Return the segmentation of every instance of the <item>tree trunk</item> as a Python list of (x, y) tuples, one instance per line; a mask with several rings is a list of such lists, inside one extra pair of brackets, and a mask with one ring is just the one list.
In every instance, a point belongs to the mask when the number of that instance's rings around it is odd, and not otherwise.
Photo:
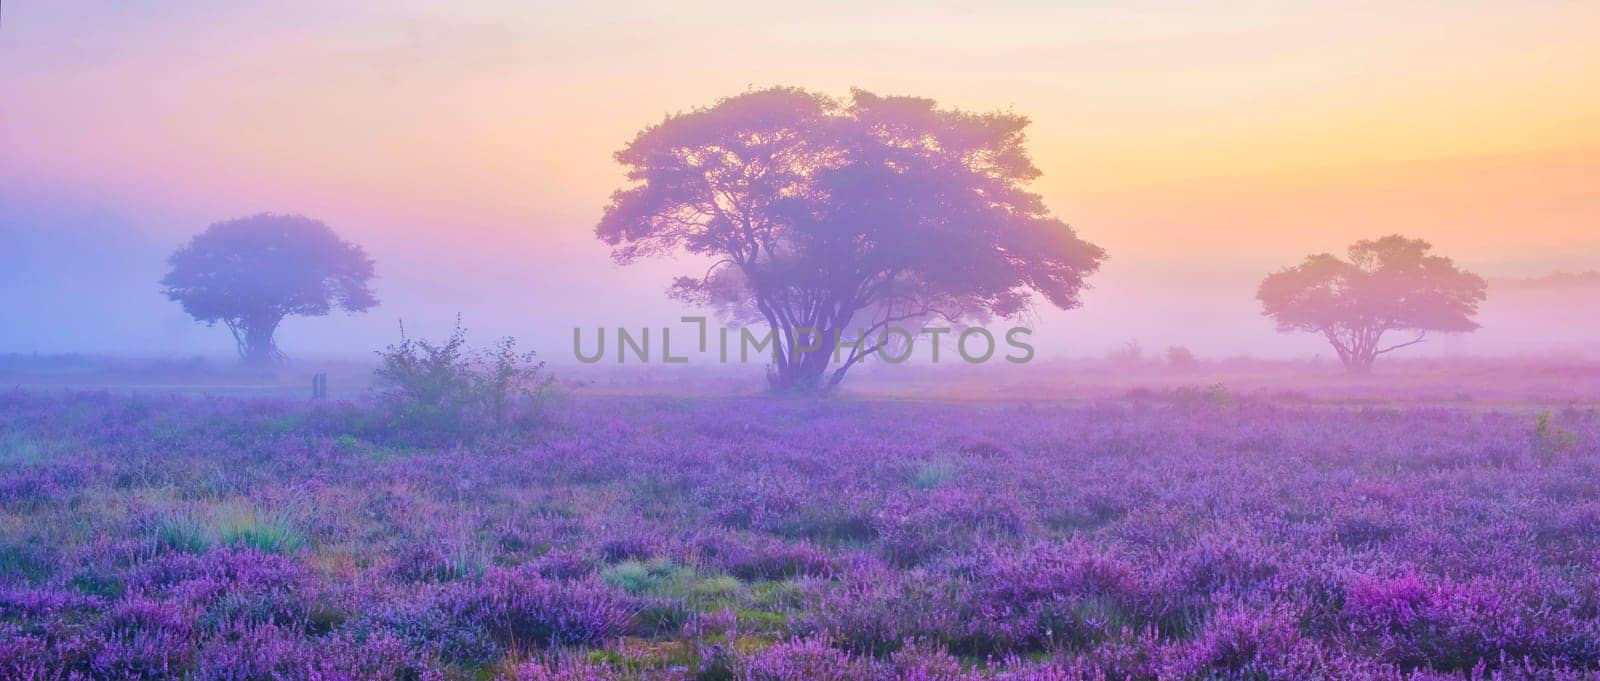
[(242, 343), (240, 347), (241, 363), (251, 367), (264, 367), (273, 365), (281, 358), (273, 338), (278, 320), (258, 320), (247, 322), (243, 325)]
[(1365, 376), (1371, 374), (1374, 363), (1376, 359), (1376, 355), (1372, 353), (1352, 353), (1349, 357), (1345, 359), (1344, 365), (1349, 374), (1357, 376)]
[(1379, 336), (1373, 336), (1365, 331), (1343, 336), (1332, 330), (1326, 330), (1323, 335), (1334, 348), (1342, 364), (1350, 375), (1370, 375), (1374, 362), (1379, 354), (1376, 345)]
[[(796, 395), (819, 395), (829, 393), (838, 382), (828, 380), (827, 376), (836, 344), (834, 338), (835, 330), (829, 329), (816, 331), (813, 343), (816, 347), (803, 351), (799, 348), (809, 347), (803, 340), (786, 345), (789, 353), (788, 361), (777, 364), (768, 371), (769, 390), (775, 394)], [(786, 330), (781, 333), (794, 333)]]
[(808, 353), (805, 360), (772, 367), (768, 373), (769, 390), (774, 393), (792, 395), (815, 395), (825, 393), (832, 387), (825, 377), (829, 362), (811, 359)]

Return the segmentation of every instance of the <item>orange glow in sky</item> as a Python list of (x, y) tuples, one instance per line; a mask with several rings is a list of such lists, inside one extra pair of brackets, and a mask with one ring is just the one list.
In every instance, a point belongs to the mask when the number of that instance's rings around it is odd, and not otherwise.
[(646, 124), (749, 88), (783, 83), (840, 95), (855, 86), (882, 93), (920, 95), (965, 109), (1009, 109), (1031, 117), (1030, 147), (1044, 176), (1034, 185), (1058, 214), (1112, 254), (1104, 276), (1168, 262), (1237, 264), (1255, 271), (1376, 234), (1398, 232), (1431, 240), (1442, 251), (1494, 275), (1600, 267), (1600, 2), (871, 3), (666, 3), (649, 7), (589, 3), (288, 2), (250, 9), (196, 1), (133, 4), (69, 1), (6, 4), (0, 30), (0, 182), (12, 188), (3, 197), (85, 198), (113, 207), (161, 238), (178, 239), (216, 220), (270, 209), (314, 214), (390, 259), (440, 258), (461, 269), (484, 261), (550, 271), (549, 282), (610, 262), (590, 231), (609, 193), (624, 181), (610, 155)]

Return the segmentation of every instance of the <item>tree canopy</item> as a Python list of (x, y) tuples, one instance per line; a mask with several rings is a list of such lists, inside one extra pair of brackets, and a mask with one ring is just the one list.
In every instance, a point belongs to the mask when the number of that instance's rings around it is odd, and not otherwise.
[[(1425, 241), (1393, 235), (1373, 240), (1361, 240), (1349, 247), (1346, 260), (1327, 253), (1308, 256), (1302, 264), (1268, 275), (1257, 292), (1266, 315), (1275, 321), (1279, 331), (1320, 333), (1331, 343), (1346, 367), (1355, 372), (1368, 372), (1380, 355), (1423, 342), (1429, 332), (1470, 332), (1479, 327), (1473, 318), (1487, 293), (1483, 278), (1457, 268), (1449, 258), (1431, 254), (1432, 245)], [(1412, 332), (1410, 339), (1385, 346), (1382, 338), (1390, 331)]]
[(1048, 212), (1041, 198), (1024, 186), (1039, 175), (1024, 147), (1027, 118), (1009, 113), (972, 113), (940, 108), (930, 99), (880, 96), (857, 89), (843, 100), (792, 88), (771, 88), (724, 99), (713, 106), (672, 116), (644, 130), (616, 156), (633, 184), (614, 193), (596, 230), (620, 263), (681, 250), (713, 261), (704, 273), (676, 278), (670, 291), (678, 298), (764, 322), (774, 333), (777, 348), (770, 377), (777, 390), (831, 390), (852, 367), (883, 348), (888, 327), (937, 317), (956, 323), (1023, 314), (1037, 296), (1062, 309), (1077, 307), (1086, 279), (1106, 255)]
[(168, 257), (170, 270), (161, 281), (162, 292), (197, 320), (209, 325), (221, 322), (232, 332), (241, 360), (253, 364), (271, 362), (280, 356), (272, 336), (285, 316), (324, 316), (335, 308), (358, 313), (378, 304), (368, 285), (374, 274), (374, 263), (359, 245), (344, 242), (325, 223), (298, 215), (262, 214), (213, 224)]

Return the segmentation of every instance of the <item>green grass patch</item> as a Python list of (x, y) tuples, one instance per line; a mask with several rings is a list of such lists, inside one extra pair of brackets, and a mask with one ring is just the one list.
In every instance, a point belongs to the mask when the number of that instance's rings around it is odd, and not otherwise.
[(694, 571), (688, 568), (676, 565), (670, 561), (662, 560), (643, 561), (629, 560), (605, 568), (601, 574), (602, 579), (609, 585), (632, 594), (643, 594), (667, 597), (683, 595), (691, 586), (694, 579)]
[(161, 514), (151, 527), (151, 539), (159, 548), (190, 553), (202, 553), (218, 546), (246, 547), (277, 554), (291, 554), (306, 546), (306, 537), (287, 514), (225, 503), (194, 511), (171, 511)]
[(35, 438), (18, 433), (5, 433), (0, 435), (0, 464), (35, 465), (42, 463), (50, 458), (47, 445)]
[(952, 465), (945, 463), (925, 463), (916, 470), (913, 477), (913, 485), (917, 490), (927, 491), (937, 488), (955, 476), (956, 468)]

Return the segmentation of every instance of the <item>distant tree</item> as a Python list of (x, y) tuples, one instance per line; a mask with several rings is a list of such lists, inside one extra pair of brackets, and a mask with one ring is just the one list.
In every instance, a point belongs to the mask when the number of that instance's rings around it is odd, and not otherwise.
[(1197, 357), (1187, 346), (1175, 345), (1169, 346), (1166, 352), (1166, 359), (1167, 363), (1171, 368), (1183, 370), (1187, 370), (1195, 368), (1199, 363)]
[(1107, 360), (1114, 364), (1128, 366), (1137, 365), (1143, 362), (1145, 355), (1143, 346), (1136, 340), (1131, 339), (1107, 353)]
[(624, 265), (642, 257), (684, 251), (715, 261), (703, 275), (678, 277), (670, 290), (675, 297), (743, 319), (762, 320), (773, 332), (777, 347), (768, 380), (776, 391), (818, 392), (835, 388), (849, 369), (896, 340), (884, 332), (893, 325), (918, 330), (920, 321), (941, 318), (950, 323), (1016, 316), (1028, 310), (1035, 292), (1060, 309), (1076, 308), (1086, 279), (1105, 257), (1101, 249), (1078, 238), (1068, 225), (1050, 215), (1041, 198), (1023, 187), (1040, 174), (1023, 147), (1027, 118), (1009, 113), (976, 114), (939, 108), (929, 99), (879, 96), (856, 89), (846, 101), (791, 88), (773, 88), (724, 99), (712, 107), (672, 116), (642, 132), (617, 155), (634, 184), (614, 193), (596, 232)]
[(268, 364), (281, 358), (272, 336), (285, 316), (324, 316), (336, 307), (352, 312), (366, 311), (378, 303), (367, 283), (373, 278), (373, 262), (359, 246), (341, 240), (326, 224), (298, 215), (263, 214), (213, 224), (169, 257), (170, 270), (160, 283), (167, 298), (180, 303), (188, 314), (207, 325), (223, 323), (232, 334), (242, 362), (253, 365)]
[[(1378, 239), (1360, 241), (1349, 247), (1346, 261), (1328, 253), (1309, 256), (1302, 264), (1268, 275), (1257, 292), (1266, 315), (1275, 321), (1279, 330), (1319, 333), (1331, 343), (1346, 368), (1355, 373), (1368, 373), (1378, 356), (1424, 342), (1429, 332), (1469, 332), (1479, 327), (1473, 318), (1486, 295), (1486, 284), (1480, 276), (1458, 269), (1450, 259), (1432, 254), (1429, 242), (1392, 235)], [(1384, 346), (1383, 337), (1390, 331), (1410, 332), (1413, 338)]]

